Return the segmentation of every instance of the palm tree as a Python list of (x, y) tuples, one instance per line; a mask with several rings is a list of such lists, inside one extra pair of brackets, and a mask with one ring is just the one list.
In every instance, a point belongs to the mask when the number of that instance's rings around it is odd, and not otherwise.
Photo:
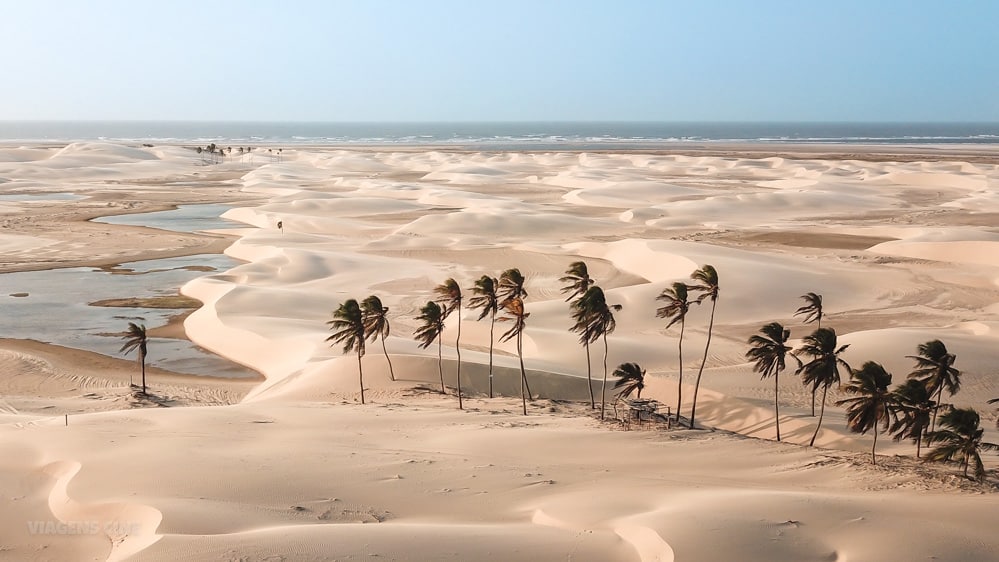
[(923, 437), (930, 426), (931, 413), (934, 409), (935, 403), (923, 382), (911, 378), (893, 391), (895, 406), (894, 418), (890, 430), (894, 435), (894, 440), (912, 439), (917, 447), (917, 458), (920, 458)]
[(619, 379), (614, 385), (613, 389), (619, 389), (618, 398), (626, 398), (637, 391), (637, 398), (640, 399), (642, 390), (645, 388), (645, 380), (646, 372), (638, 363), (630, 362), (621, 364), (612, 374)]
[[(528, 294), (524, 287), (525, 282), (525, 278), (517, 268), (511, 268), (502, 272), (499, 279), (498, 294), (500, 299), (499, 306), (504, 309), (506, 304), (514, 298), (518, 298), (522, 300), (527, 298)], [(529, 399), (533, 400), (533, 396), (528, 382), (525, 377), (523, 382), (526, 387), (526, 392)]]
[(386, 348), (385, 340), (390, 334), (390, 324), (387, 315), (389, 308), (384, 307), (379, 297), (372, 295), (362, 301), (361, 308), (365, 332), (370, 340), (373, 341), (380, 337), (384, 354), (390, 370), (390, 379), (395, 382), (394, 372), (392, 364)]
[(511, 268), (502, 272), (499, 281), (498, 293), (501, 299), (500, 306), (504, 306), (506, 301), (516, 298), (524, 299), (529, 295), (524, 288), (525, 278), (517, 268)]
[(355, 350), (357, 355), (360, 388), (361, 404), (365, 403), (363, 380), (363, 373), (361, 360), (365, 352), (365, 326), (362, 311), (356, 299), (348, 299), (333, 313), (333, 319), (327, 322), (333, 332), (326, 340), (339, 344), (343, 344), (343, 353), (348, 353)]
[(678, 345), (679, 365), (679, 375), (677, 395), (676, 421), (679, 422), (682, 403), (683, 365), (682, 344), (685, 325), (685, 318), (692, 303), (688, 297), (688, 285), (681, 282), (674, 282), (671, 286), (666, 288), (657, 296), (657, 300), (666, 301), (665, 306), (658, 308), (656, 312), (657, 317), (670, 319), (666, 326), (667, 330), (676, 323), (680, 322), (680, 333)]
[[(822, 295), (813, 292), (809, 292), (799, 297), (804, 300), (806, 304), (800, 307), (795, 311), (794, 316), (805, 315), (803, 322), (807, 324), (814, 322), (817, 324), (816, 328), (821, 328), (821, 323), (824, 313)], [(812, 393), (811, 415), (814, 417), (815, 413), (815, 402), (816, 394), (814, 389)]]
[(489, 364), (489, 397), (493, 399), (493, 359), (494, 331), (496, 315), (499, 309), (499, 298), (497, 292), (498, 280), (487, 275), (483, 275), (476, 281), (472, 291), (473, 296), (469, 302), (469, 307), (473, 309), (482, 309), (477, 320), (481, 320), (490, 315), (490, 341)]
[(459, 403), (459, 409), (463, 409), (460, 375), (461, 364), (460, 349), (461, 319), (461, 315), (462, 293), (459, 285), (453, 278), (449, 278), (442, 284), (437, 286), (434, 290), (436, 294), (440, 297), (440, 302), (443, 304), (445, 320), (452, 312), (457, 312), (457, 331), (456, 342), (457, 364), (456, 371), (457, 391)]
[(918, 356), (906, 356), (916, 361), (916, 365), (913, 371), (909, 374), (909, 378), (919, 380), (927, 385), (928, 390), (931, 395), (935, 394), (935, 404), (931, 426), (931, 432), (935, 429), (937, 413), (941, 403), (942, 392), (945, 388), (952, 397), (960, 388), (960, 380), (961, 372), (952, 366), (957, 358), (954, 354), (949, 353), (945, 345), (939, 340), (933, 340), (917, 346)]
[(708, 354), (713, 330), (713, 324), (716, 304), (719, 293), (719, 284), (718, 275), (714, 267), (710, 265), (705, 265), (692, 273), (691, 278), (697, 283), (688, 288), (701, 292), (696, 301), (699, 305), (708, 298), (712, 304), (708, 333), (703, 356), (699, 369), (695, 385), (689, 428), (693, 430), (695, 423), (695, 414), (699, 385)]
[(418, 328), (414, 335), (417, 340), (421, 342), (420, 347), (425, 349), (436, 340), (438, 341), (438, 361), (441, 386), (441, 394), (446, 393), (446, 388), (444, 382), (442, 366), (442, 342), (440, 337), (443, 332), (445, 326), (444, 321), (446, 310), (442, 309), (437, 303), (430, 301), (420, 309), (421, 314), (416, 319), (424, 323)]
[(999, 445), (982, 441), (984, 431), (980, 426), (980, 415), (973, 409), (950, 409), (941, 416), (941, 426), (946, 429), (930, 432), (927, 437), (927, 444), (939, 444), (927, 454), (927, 459), (933, 461), (958, 461), (963, 469), (964, 476), (967, 477), (969, 465), (974, 463), (974, 477), (979, 481), (984, 480), (986, 474), (980, 455), (981, 450), (994, 451), (999, 451)]
[[(566, 275), (560, 278), (560, 281), (568, 284), (560, 289), (563, 294), (570, 293), (565, 302), (569, 302), (583, 295), (595, 281), (589, 276), (586, 264), (582, 261), (572, 262), (566, 271)], [(582, 340), (586, 355), (588, 388), (591, 404), (591, 409), (595, 409), (595, 402), (592, 385), (592, 377), (590, 353), (588, 340)]]
[(503, 305), (504, 311), (509, 315), (500, 318), (501, 321), (508, 321), (513, 322), (512, 327), (501, 336), (501, 341), (509, 341), (512, 337), (517, 337), (517, 348), (521, 373), (521, 383), (523, 415), (527, 415), (526, 404), (527, 396), (530, 392), (527, 382), (526, 373), (523, 360), (522, 333), (526, 326), (526, 319), (531, 314), (525, 312), (523, 300), (519, 297), (514, 297), (504, 301)]
[(123, 337), (125, 341), (119, 351), (126, 355), (133, 350), (138, 350), (138, 360), (140, 364), (142, 385), (142, 394), (146, 395), (145, 362), (147, 355), (147, 341), (146, 327), (142, 324), (137, 324), (129, 322), (127, 331)]
[(779, 386), (779, 373), (785, 369), (785, 359), (791, 348), (786, 345), (791, 331), (786, 329), (778, 321), (764, 325), (760, 330), (760, 335), (752, 335), (747, 342), (752, 346), (746, 353), (746, 358), (754, 361), (754, 372), (760, 373), (762, 379), (774, 376), (775, 398), (775, 413), (777, 442), (781, 441), (779, 418), (779, 402), (778, 398)]
[(851, 381), (843, 387), (844, 391), (856, 396), (836, 401), (837, 406), (846, 406), (848, 425), (851, 431), (863, 434), (873, 428), (874, 436), (872, 451), (872, 464), (876, 464), (875, 454), (879, 424), (884, 432), (888, 430), (891, 416), (895, 409), (894, 395), (888, 390), (893, 376), (879, 364), (869, 360), (858, 370), (851, 371)]
[(601, 419), (605, 419), (605, 404), (608, 369), (607, 365), (608, 351), (607, 336), (615, 330), (616, 324), (613, 313), (622, 309), (622, 305), (608, 305), (603, 290), (597, 286), (591, 286), (583, 295), (572, 304), (572, 317), (576, 322), (570, 330), (580, 334), (580, 341), (594, 342), (602, 337), (604, 345), (604, 355), (603, 362), (604, 372), (601, 396)]
[(819, 420), (809, 446), (813, 446), (823, 420), (826, 397), (829, 386), (840, 381), (839, 367), (843, 367), (850, 371), (850, 367), (839, 355), (849, 347), (849, 343), (838, 347), (836, 332), (830, 328), (821, 328), (804, 338), (802, 347), (795, 351), (795, 355), (803, 353), (812, 357), (810, 362), (802, 364), (795, 373), (802, 375), (804, 384), (812, 386), (813, 391), (821, 386), (823, 390)]

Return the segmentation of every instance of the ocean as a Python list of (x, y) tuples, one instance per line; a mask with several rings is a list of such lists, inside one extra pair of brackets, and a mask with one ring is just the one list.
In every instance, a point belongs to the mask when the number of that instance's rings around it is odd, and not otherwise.
[(685, 142), (698, 143), (729, 142), (772, 143), (922, 144), (999, 144), (999, 123), (818, 123), (624, 122), (509, 122), (416, 123), (231, 122), (126, 121), (0, 121), (0, 142), (51, 143), (86, 141), (161, 143), (288, 146), (301, 145), (349, 146), (354, 145), (439, 145), (501, 149), (614, 148), (654, 148), (657, 144)]

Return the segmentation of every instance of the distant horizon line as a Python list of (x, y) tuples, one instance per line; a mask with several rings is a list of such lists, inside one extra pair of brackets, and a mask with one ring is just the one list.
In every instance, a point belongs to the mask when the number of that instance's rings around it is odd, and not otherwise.
[(883, 121), (869, 120), (255, 120), (251, 119), (243, 120), (230, 119), (216, 120), (194, 119), (8, 119), (0, 118), (0, 123), (195, 123), (205, 123), (220, 124), (233, 123), (274, 124), (408, 124), (578, 124), (582, 123), (601, 124), (840, 124), (844, 125), (867, 124), (892, 125), (898, 124), (957, 125), (999, 125), (999, 120), (991, 121), (941, 120), (887, 120)]

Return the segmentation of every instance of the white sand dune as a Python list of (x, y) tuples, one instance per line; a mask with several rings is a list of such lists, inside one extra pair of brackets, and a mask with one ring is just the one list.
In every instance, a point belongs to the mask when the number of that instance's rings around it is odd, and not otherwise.
[[(181, 291), (204, 304), (183, 322), (196, 344), (260, 371), (264, 378), (235, 405), (113, 410), (86, 402), (128, 391), (120, 380), (72, 373), (72, 361), (47, 362), (26, 351), (0, 353), (5, 395), (0, 402), (0, 488), (9, 507), (0, 510), (0, 552), (15, 559), (331, 559), (815, 560), (986, 560), (999, 556), (994, 529), (995, 493), (957, 477), (954, 467), (917, 464), (911, 444), (879, 440), (879, 467), (869, 465), (871, 436), (850, 433), (833, 386), (815, 448), (806, 448), (818, 421), (810, 415), (810, 394), (789, 369), (779, 379), (783, 443), (774, 443), (773, 381), (760, 381), (745, 359), (746, 339), (768, 321), (790, 327), (794, 345), (813, 329), (792, 315), (807, 291), (825, 296), (824, 326), (835, 327), (852, 366), (879, 360), (900, 383), (910, 371), (917, 344), (940, 338), (956, 356), (965, 378), (953, 404), (982, 411), (989, 441), (999, 441), (989, 400), (999, 395), (994, 365), (999, 361), (999, 239), (982, 214), (993, 208), (997, 166), (948, 160), (911, 162), (793, 156), (476, 152), (417, 150), (261, 149), (210, 167), (187, 147), (138, 148), (82, 142), (53, 149), (0, 147), (0, 192), (75, 192), (93, 199), (44, 203), (4, 202), (0, 255), (9, 269), (29, 268), (43, 254), (84, 264), (83, 250), (112, 260), (133, 243), (147, 252), (181, 244), (164, 232), (114, 237), (113, 225), (79, 227), (82, 218), (148, 200), (164, 206), (184, 192), (203, 200), (255, 199), (224, 216), (245, 224), (226, 253), (244, 263), (186, 284)], [(595, 420), (589, 408), (585, 358), (558, 280), (575, 260), (584, 260), (610, 303), (624, 305), (607, 340), (607, 367), (636, 360), (650, 373), (644, 395), (676, 408), (679, 330), (655, 315), (660, 291), (707, 263), (718, 269), (720, 285), (710, 349), (705, 353), (711, 302), (694, 305), (685, 323), (682, 413), (689, 416), (698, 368), (706, 358), (696, 406), (699, 430), (645, 431)], [(469, 297), (475, 279), (519, 267), (528, 293), (522, 357), (536, 401), (520, 416), (520, 363), (516, 341), (495, 342), (493, 379), (489, 379), (490, 322), (467, 308), (447, 318), (440, 365), (436, 343), (424, 349), (411, 337), (436, 285), (453, 276)], [(369, 341), (362, 362), (368, 405), (359, 405), (357, 357), (326, 341), (332, 310), (373, 293), (388, 307), (393, 333), (384, 341), (397, 379), (392, 381), (380, 341)], [(458, 317), (465, 412), (436, 389), (456, 386)], [(599, 401), (604, 368), (604, 341), (591, 344), (593, 386)], [(97, 532), (58, 532), (97, 522)], [(496, 323), (496, 340), (510, 324)]]

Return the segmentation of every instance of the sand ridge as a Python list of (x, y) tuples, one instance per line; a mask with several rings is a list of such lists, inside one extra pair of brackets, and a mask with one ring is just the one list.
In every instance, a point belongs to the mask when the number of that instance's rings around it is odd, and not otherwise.
[[(64, 377), (63, 351), (0, 345), (0, 369), (24, 380), (4, 391), (0, 443), (17, 454), (1, 461), (0, 476), (22, 509), (0, 510), (0, 547), (22, 559), (71, 553), (106, 559), (164, 559), (225, 557), (318, 559), (378, 556), (386, 558), (672, 560), (985, 559), (999, 552), (990, 524), (996, 496), (954, 476), (952, 468), (917, 464), (910, 443), (880, 442), (881, 467), (868, 463), (869, 437), (849, 433), (841, 410), (829, 405), (816, 449), (804, 448), (816, 422), (808, 413), (810, 395), (789, 371), (781, 378), (783, 444), (773, 442), (772, 385), (760, 383), (744, 358), (746, 337), (776, 319), (791, 327), (794, 344), (812, 330), (791, 316), (805, 291), (821, 292), (852, 363), (877, 359), (903, 381), (917, 344), (939, 336), (956, 354), (965, 379), (954, 403), (978, 408), (986, 417), (988, 440), (997, 441), (986, 399), (999, 396), (995, 375), (999, 265), (990, 256), (996, 233), (978, 214), (990, 210), (999, 170), (989, 153), (958, 161), (917, 150), (896, 159), (854, 154), (725, 152), (486, 152), (425, 149), (285, 149), (282, 159), (201, 166), (184, 147), (136, 148), (94, 143), (39, 150), (0, 148), (1, 189), (79, 191), (91, 200), (7, 205), (35, 222), (6, 218), (2, 256), (16, 268), (31, 268), (30, 249), (54, 249), (49, 265), (89, 259), (65, 243), (96, 243), (60, 227), (100, 212), (98, 196), (138, 202), (129, 211), (198, 200), (255, 201), (226, 215), (247, 225), (225, 252), (246, 263), (193, 281), (182, 292), (205, 304), (183, 322), (196, 343), (259, 371), (265, 380), (235, 388), (225, 381), (150, 380), (195, 405), (199, 392), (228, 405), (131, 409), (129, 403), (87, 409), (77, 383), (100, 396), (128, 395), (121, 382)], [(707, 262), (717, 267), (722, 282), (715, 329), (698, 403), (699, 424), (722, 431), (627, 432), (592, 419), (586, 400), (585, 363), (557, 280), (576, 259), (584, 259), (611, 302), (624, 305), (609, 344), (608, 365), (638, 360), (651, 374), (645, 395), (675, 404), (677, 333), (654, 316), (658, 291)], [(420, 349), (412, 338), (416, 312), (443, 279), (454, 276), (466, 291), (476, 277), (519, 266), (528, 283), (525, 361), (538, 400), (519, 416), (517, 355), (513, 342), (497, 344), (497, 399), (486, 400), (489, 325), (462, 311), (462, 373), (468, 411), (436, 393), (437, 349)], [(372, 343), (363, 361), (370, 405), (357, 405), (356, 359), (325, 343), (329, 313), (345, 300), (377, 293), (389, 308), (393, 331), (386, 343), (399, 379), (392, 383), (379, 345)], [(111, 509), (135, 525), (119, 543), (107, 534), (33, 535), (23, 521), (100, 520)], [(108, 242), (93, 260), (175, 249), (206, 235), (179, 237), (155, 231), (139, 249)], [(692, 310), (685, 335), (685, 375), (696, 369), (706, 336), (707, 306)], [(446, 381), (453, 386), (455, 324), (449, 319), (443, 354)], [(594, 346), (593, 373), (602, 377), (601, 350)], [(51, 406), (74, 410), (67, 425)], [(100, 224), (110, 235), (139, 230)]]

